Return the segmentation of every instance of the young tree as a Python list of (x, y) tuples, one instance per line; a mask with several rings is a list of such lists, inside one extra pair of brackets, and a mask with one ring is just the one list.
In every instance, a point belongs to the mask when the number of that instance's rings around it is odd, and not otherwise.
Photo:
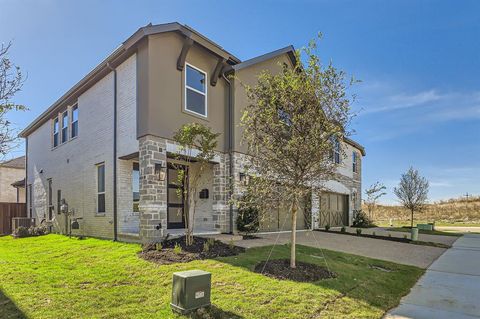
[(187, 185), (181, 195), (188, 204), (188, 213), (184, 216), (186, 232), (186, 245), (193, 245), (193, 235), (195, 215), (198, 198), (198, 188), (200, 179), (211, 161), (215, 155), (214, 151), (217, 146), (217, 139), (220, 134), (212, 132), (210, 128), (204, 125), (195, 123), (184, 124), (174, 135), (173, 139), (181, 146), (179, 158), (191, 164), (189, 166), (195, 166), (195, 169), (188, 169), (188, 176), (186, 169), (180, 168), (178, 177), (179, 183)]
[(406, 209), (407, 208), (411, 213), (411, 226), (413, 229), (413, 225), (414, 213), (415, 211), (420, 212), (424, 210), (427, 199), (429, 188), (429, 184), (428, 180), (424, 177), (420, 176), (419, 172), (411, 167), (406, 173), (402, 174), (399, 185), (393, 189), (395, 194)]
[(364, 191), (367, 197), (365, 201), (365, 203), (367, 207), (370, 219), (373, 219), (373, 215), (376, 204), (378, 199), (383, 196), (386, 195), (386, 191), (385, 193), (386, 188), (383, 184), (377, 181)]
[[(332, 159), (334, 144), (347, 134), (347, 127), (351, 120), (350, 101), (346, 93), (345, 73), (336, 69), (330, 64), (324, 68), (315, 52), (316, 44), (313, 40), (308, 47), (296, 52), (297, 64), (292, 67), (284, 65), (278, 75), (262, 71), (255, 86), (245, 86), (249, 102), (243, 114), (241, 123), (244, 129), (243, 139), (247, 146), (250, 161), (249, 174), (253, 176), (249, 184), (254, 204), (263, 211), (276, 205), (288, 203), (292, 227), (291, 238), (291, 267), (295, 268), (296, 223), (299, 206), (311, 191), (319, 191), (324, 188), (322, 181), (330, 180), (334, 176), (337, 164)], [(301, 53), (305, 54), (306, 62), (304, 66), (301, 62)]]
[(17, 134), (16, 130), (12, 128), (12, 123), (7, 118), (8, 113), (13, 110), (26, 110), (25, 106), (14, 103), (12, 99), (17, 92), (20, 91), (23, 85), (24, 79), (19, 67), (15, 66), (11, 61), (8, 55), (9, 50), (12, 44), (10, 42), (9, 44), (0, 46), (0, 159), (16, 146), (15, 142), (17, 141)]

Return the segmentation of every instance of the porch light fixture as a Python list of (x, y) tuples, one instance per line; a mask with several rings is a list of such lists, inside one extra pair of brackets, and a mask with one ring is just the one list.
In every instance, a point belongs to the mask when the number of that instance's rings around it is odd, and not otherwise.
[(155, 172), (154, 172), (157, 177), (158, 180), (161, 181), (165, 181), (166, 175), (166, 166), (165, 166), (161, 163), (155, 163)]

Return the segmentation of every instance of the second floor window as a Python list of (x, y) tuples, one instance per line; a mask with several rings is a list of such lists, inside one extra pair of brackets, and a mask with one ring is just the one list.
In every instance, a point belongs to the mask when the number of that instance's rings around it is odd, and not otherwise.
[(53, 146), (56, 147), (58, 146), (59, 142), (59, 122), (58, 118), (56, 118), (54, 119), (53, 128)]
[(76, 104), (72, 109), (72, 113), (71, 118), (72, 116), (71, 123), (71, 138), (73, 138), (77, 136), (78, 134), (78, 107)]
[(64, 143), (67, 141), (68, 137), (68, 111), (66, 111), (62, 113), (62, 127), (61, 142)]
[(105, 166), (104, 164), (101, 164), (97, 165), (97, 213), (105, 213)]
[(333, 145), (332, 160), (335, 164), (339, 164), (341, 160), (340, 155), (341, 149), (339, 140), (336, 138), (332, 140)]
[(353, 168), (352, 166), (353, 172), (355, 172), (356, 173), (358, 169), (357, 157), (357, 153), (354, 151), (352, 154), (352, 158)]
[(207, 116), (207, 88), (206, 84), (207, 78), (207, 74), (204, 72), (194, 67), (187, 64), (185, 70), (186, 70), (185, 77), (185, 110), (186, 110), (205, 117)]

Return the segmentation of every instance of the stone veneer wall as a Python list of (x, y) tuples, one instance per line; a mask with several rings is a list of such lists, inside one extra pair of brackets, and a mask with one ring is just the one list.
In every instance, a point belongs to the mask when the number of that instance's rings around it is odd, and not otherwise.
[(218, 153), (221, 162), (214, 164), (213, 171), (213, 201), (212, 205), (214, 228), (224, 233), (230, 232), (229, 201), (229, 154)]
[(139, 139), (139, 157), (140, 179), (140, 201), (139, 205), (140, 215), (140, 238), (142, 242), (155, 242), (160, 241), (163, 236), (166, 235), (167, 219), (167, 177), (161, 182), (155, 174), (155, 164), (160, 164), (165, 168), (167, 159), (166, 146), (166, 140), (155, 136), (147, 135)]

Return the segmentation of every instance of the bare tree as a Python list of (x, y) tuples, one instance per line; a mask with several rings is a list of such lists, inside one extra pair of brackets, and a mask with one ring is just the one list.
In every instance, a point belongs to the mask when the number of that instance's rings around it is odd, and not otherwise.
[(413, 229), (413, 225), (414, 213), (415, 211), (420, 212), (424, 210), (428, 199), (429, 184), (428, 180), (424, 177), (420, 176), (419, 172), (411, 167), (406, 173), (402, 174), (398, 187), (393, 188), (395, 194), (406, 209), (407, 208), (411, 213), (411, 226)]
[(383, 184), (377, 181), (364, 191), (367, 197), (365, 201), (364, 201), (367, 207), (370, 219), (373, 219), (374, 210), (376, 206), (378, 199), (383, 196), (386, 195), (386, 191), (385, 193), (386, 188)]
[(12, 100), (15, 94), (20, 91), (23, 85), (24, 79), (19, 67), (14, 65), (8, 56), (9, 49), (11, 48), (12, 42), (5, 45), (1, 44), (0, 49), (0, 158), (4, 157), (8, 152), (17, 146), (16, 141), (18, 141), (17, 132), (12, 126), (12, 123), (8, 120), (7, 115), (11, 110), (26, 110), (25, 106), (14, 103)]
[(321, 181), (331, 180), (334, 176), (338, 162), (332, 159), (335, 146), (347, 133), (347, 127), (351, 120), (350, 101), (346, 93), (345, 73), (336, 69), (330, 64), (326, 66), (320, 64), (318, 56), (314, 52), (317, 44), (312, 41), (309, 47), (303, 49), (306, 65), (301, 64), (301, 52), (297, 52), (297, 64), (292, 68), (284, 65), (279, 74), (261, 73), (255, 86), (246, 86), (249, 102), (242, 117), (243, 137), (246, 143), (251, 162), (249, 173), (253, 177), (249, 187), (255, 189), (250, 192), (254, 204), (260, 206), (261, 210), (271, 209), (277, 205), (288, 204), (291, 220), (291, 250), (290, 267), (296, 268), (296, 228), (297, 214), (303, 201), (311, 191), (319, 192), (324, 188)]

